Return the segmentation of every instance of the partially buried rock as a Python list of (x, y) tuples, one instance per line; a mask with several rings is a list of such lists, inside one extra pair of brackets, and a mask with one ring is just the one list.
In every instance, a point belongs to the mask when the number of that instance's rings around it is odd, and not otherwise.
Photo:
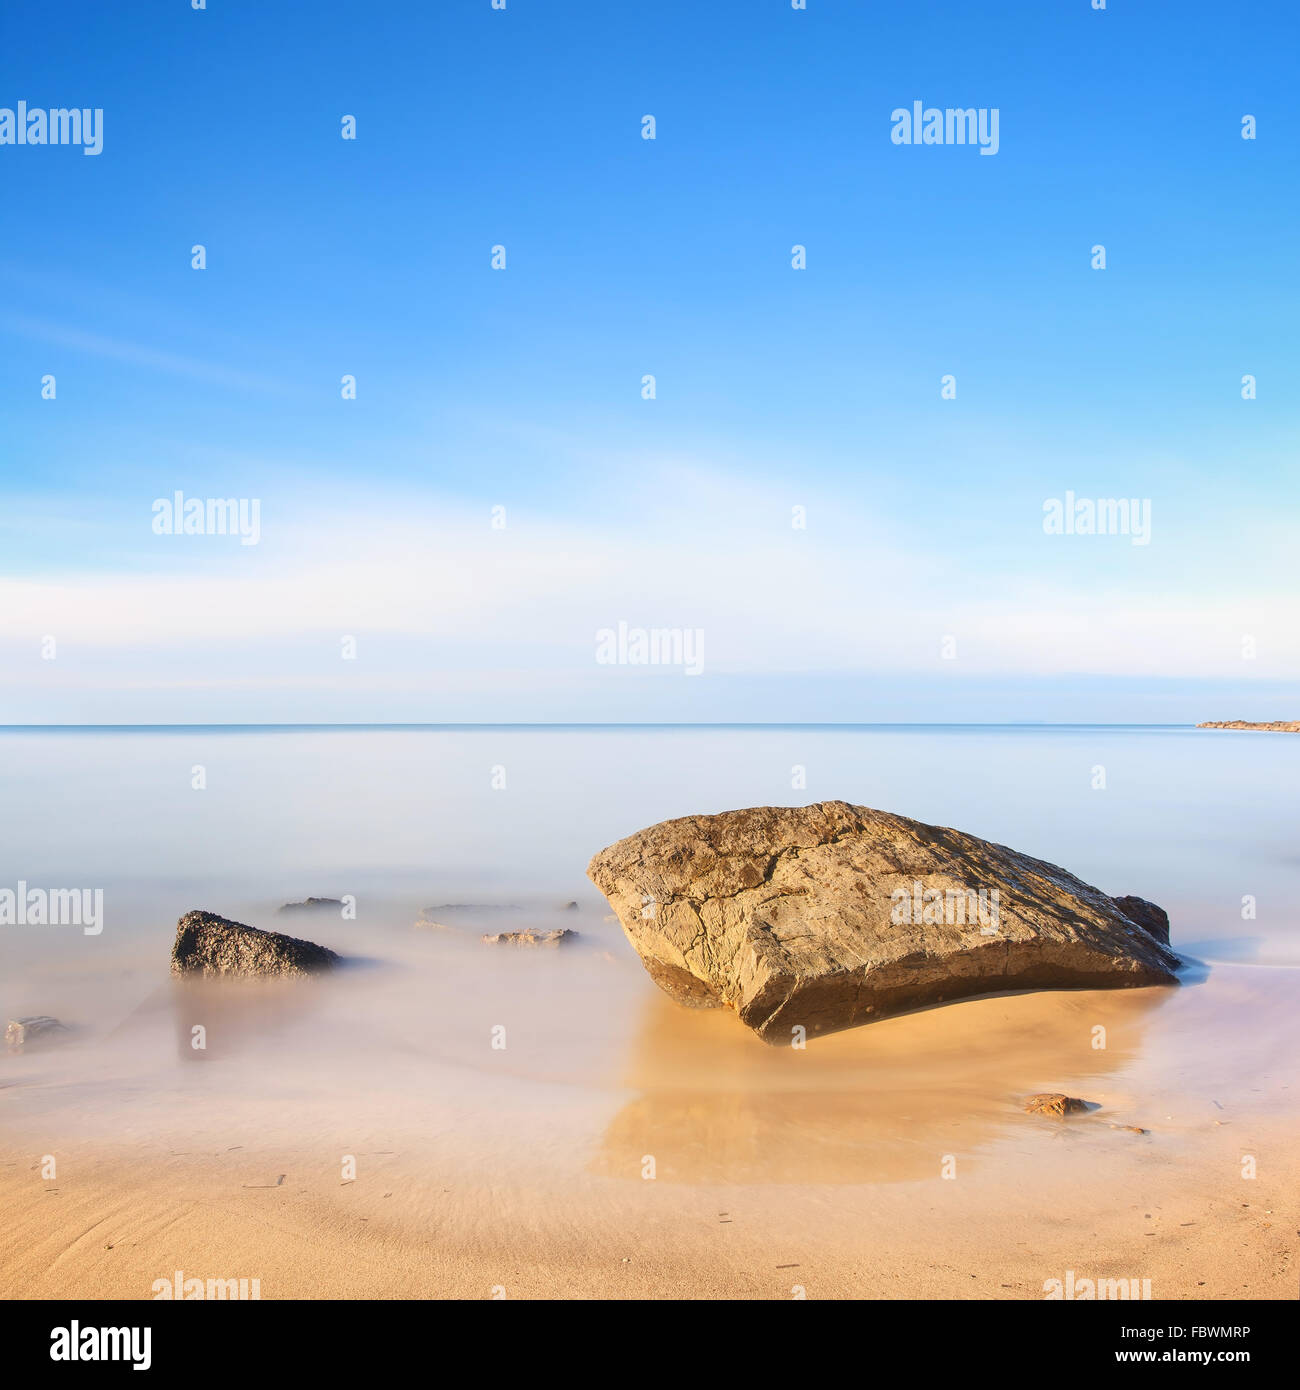
[(1027, 1097), (1024, 1107), (1027, 1113), (1044, 1115), (1057, 1118), (1063, 1118), (1069, 1114), (1084, 1113), (1089, 1109), (1089, 1103), (1079, 1098), (1070, 1097), (1062, 1093), (1042, 1093)]
[(61, 1040), (70, 1031), (59, 1020), (50, 1016), (32, 1016), (8, 1021), (5, 1031), (5, 1041), (7, 1050), (20, 1054), (32, 1045), (46, 1045)]
[(558, 947), (575, 941), (579, 934), (571, 929), (559, 929), (547, 931), (529, 930), (483, 935), (482, 940), (485, 944), (502, 945), (520, 947)]
[(311, 975), (338, 965), (341, 959), (335, 952), (309, 941), (244, 925), (205, 911), (191, 911), (180, 918), (171, 958), (171, 971), (174, 976), (231, 977), (290, 977)]
[(289, 902), (282, 905), (276, 912), (281, 915), (323, 912), (341, 912), (344, 905), (341, 899), (309, 897), (305, 900), (298, 902)]
[(728, 1007), (768, 1042), (786, 1044), (794, 1037), (832, 1032), (911, 1010), (975, 995), (1030, 989), (1173, 985), (1179, 959), (1152, 934), (1153, 904), (1137, 912), (1052, 864), (961, 832), (842, 802), (824, 802), (801, 808), (766, 807), (671, 820), (641, 831), (596, 854), (588, 868), (653, 979), (680, 1003)]

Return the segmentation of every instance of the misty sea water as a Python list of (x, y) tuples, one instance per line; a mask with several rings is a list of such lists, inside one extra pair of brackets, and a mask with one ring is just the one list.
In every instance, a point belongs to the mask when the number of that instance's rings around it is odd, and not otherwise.
[(1293, 836), (1300, 737), (1163, 726), (660, 726), (8, 729), (0, 733), (0, 885), (104, 889), (105, 929), (93, 939), (59, 927), (0, 927), (7, 990), (16, 971), (65, 948), (100, 960), (148, 940), (164, 958), (177, 917), (192, 906), (226, 913), (312, 896), (357, 898), (355, 933), (362, 948), (366, 926), (429, 904), (558, 900), (608, 912), (584, 872), (591, 855), (614, 840), (664, 818), (758, 805), (841, 799), (960, 829), (1056, 863), (1112, 894), (1135, 893), (1165, 906), (1180, 950), (1300, 963), (1300, 855)]
[[(103, 931), (44, 925), (0, 926), (0, 1013), (57, 1015), (71, 1026), (69, 1044), (5, 1061), (0, 1117), (13, 1141), (170, 1162), (230, 1153), (306, 1182), (331, 1153), (367, 1152), (404, 1165), (412, 1220), (427, 1220), (454, 1181), (558, 1184), (553, 1202), (627, 1202), (650, 1152), (668, 1184), (926, 1184), (952, 1146), (1011, 1203), (1031, 1144), (1038, 1182), (1110, 1192), (1135, 1180), (1139, 1150), (1114, 1142), (1159, 1130), (1165, 1162), (1245, 1140), (1251, 1127), (1291, 1114), (1300, 973), (1291, 810), (1300, 739), (1169, 726), (817, 726), (728, 726), (10, 729), (1, 733), (0, 885), (103, 890)], [(956, 1002), (810, 1041), (806, 1051), (760, 1042), (726, 1010), (685, 1010), (655, 988), (584, 870), (593, 854), (620, 837), (667, 817), (840, 798), (971, 832), (1055, 863), (1112, 894), (1136, 894), (1165, 906), (1185, 968), (1179, 988), (1028, 992)], [(199, 996), (170, 988), (167, 965), (178, 916), (197, 907), (334, 948), (354, 966), (283, 993), (220, 983)], [(1091, 1100), (1100, 1118), (1062, 1134), (1024, 1127), (1023, 1095), (1056, 1087)], [(575, 929), (576, 943), (556, 952), (486, 946), (481, 935), (527, 927)], [(309, 897), (343, 899), (356, 907), (284, 915), (279, 906)], [(190, 1050), (195, 1023), (207, 1030), (203, 1054)]]

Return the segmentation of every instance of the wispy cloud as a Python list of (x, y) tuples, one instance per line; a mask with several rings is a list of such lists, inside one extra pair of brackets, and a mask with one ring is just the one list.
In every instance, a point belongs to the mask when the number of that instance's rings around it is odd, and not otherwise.
[[(234, 537), (143, 537), (156, 553), (150, 572), (66, 571), (46, 579), (0, 579), (0, 644), (14, 693), (68, 681), (162, 691), (352, 690), (354, 717), (365, 717), (365, 691), (445, 688), (500, 692), (500, 673), (513, 672), (521, 719), (529, 717), (530, 684), (589, 691), (607, 673), (594, 668), (594, 633), (615, 624), (702, 629), (706, 637), (705, 672), (737, 677), (912, 674), (934, 683), (967, 676), (1082, 674), (1260, 678), (1300, 677), (1300, 639), (1287, 598), (1136, 598), (1119, 578), (1109, 587), (1013, 582), (974, 574), (961, 548), (918, 550), (889, 518), (813, 496), (808, 533), (791, 527), (789, 500), (778, 490), (738, 489), (735, 479), (684, 463), (665, 470), (655, 502), (644, 489), (633, 508), (609, 499), (602, 519), (510, 512), (505, 529), (493, 530), (489, 512), (422, 494), (372, 489), (349, 511), (268, 498), (261, 545), (243, 549)], [(38, 659), (39, 640), (48, 633), (59, 642), (58, 671)], [(358, 662), (340, 660), (342, 637), (358, 639)], [(1246, 634), (1257, 641), (1256, 659), (1242, 659)]]
[(284, 394), (287, 389), (284, 384), (266, 376), (242, 371), (191, 357), (72, 326), (11, 313), (0, 320), (0, 328), (9, 333), (98, 357), (239, 390), (271, 395)]

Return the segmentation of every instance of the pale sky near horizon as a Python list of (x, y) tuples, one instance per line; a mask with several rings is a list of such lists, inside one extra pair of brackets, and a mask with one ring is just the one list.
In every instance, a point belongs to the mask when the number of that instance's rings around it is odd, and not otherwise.
[[(569, 720), (1135, 720), (1296, 717), (1300, 704), (1294, 315), (1300, 130), (1292, 77), (1300, 20), (1292, 5), (1001, 4), (919, 3), (899, 12), (835, 0), (626, 5), (463, 0), (442, 4), (174, 7), (133, 17), (78, 0), (50, 13), (28, 7), (0, 19), (0, 106), (103, 108), (103, 151), (0, 144), (7, 217), (0, 224), (0, 723)], [(913, 105), (998, 109), (999, 149), (893, 144), (890, 113)], [(154, 501), (184, 496), (259, 500), (259, 539), (154, 533)], [(596, 633), (622, 625), (702, 634), (702, 671), (598, 663)], [(1045, 534), (1043, 505), (1067, 496), (1149, 504), (1150, 536)]]

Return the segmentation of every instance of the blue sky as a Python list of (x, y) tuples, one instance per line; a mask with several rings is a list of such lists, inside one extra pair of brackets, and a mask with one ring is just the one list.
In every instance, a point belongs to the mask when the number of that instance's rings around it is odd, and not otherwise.
[[(1294, 717), (1300, 693), (1295, 537), (1297, 161), (1294, 6), (911, 3), (539, 4), (255, 5), (212, 2), (119, 12), (95, 3), (6, 12), (0, 49), (0, 105), (103, 107), (104, 150), (0, 146), (6, 216), (0, 224), (0, 663), (0, 721), (1095, 718)], [(596, 665), (594, 632), (622, 623), (703, 631), (704, 672)], [(261, 499), (260, 543), (151, 532), (153, 499), (186, 495)], [(892, 144), (890, 114), (913, 103), (999, 109), (1000, 150)], [(1152, 540), (1043, 535), (1043, 501), (1065, 495), (1150, 499)]]

